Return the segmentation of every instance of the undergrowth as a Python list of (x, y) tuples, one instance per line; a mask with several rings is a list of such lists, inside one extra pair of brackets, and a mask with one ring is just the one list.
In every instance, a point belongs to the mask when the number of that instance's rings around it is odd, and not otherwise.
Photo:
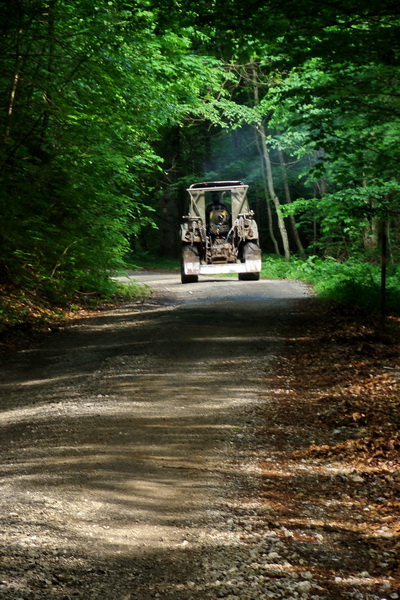
[[(381, 294), (380, 285), (381, 274), (379, 266), (357, 259), (341, 262), (329, 257), (324, 259), (312, 255), (305, 260), (294, 257), (287, 263), (283, 258), (273, 255), (263, 256), (262, 277), (273, 279), (297, 279), (313, 285), (315, 291), (322, 297), (340, 302), (347, 305), (359, 306), (372, 310), (379, 310)], [(396, 313), (400, 311), (400, 267), (396, 265), (389, 265), (387, 274), (386, 291), (386, 306), (388, 311)]]

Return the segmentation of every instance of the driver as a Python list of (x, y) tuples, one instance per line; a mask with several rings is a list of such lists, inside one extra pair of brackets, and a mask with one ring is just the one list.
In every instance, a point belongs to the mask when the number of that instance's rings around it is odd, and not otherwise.
[(212, 196), (212, 201), (206, 210), (206, 215), (209, 233), (213, 235), (217, 235), (228, 232), (230, 227), (230, 214), (226, 205), (222, 201), (224, 193), (214, 192)]

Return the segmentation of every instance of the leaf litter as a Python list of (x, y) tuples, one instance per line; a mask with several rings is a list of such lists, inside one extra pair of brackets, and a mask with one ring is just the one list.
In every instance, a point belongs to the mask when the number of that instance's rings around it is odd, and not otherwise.
[(285, 349), (268, 372), (266, 379), (266, 392), (256, 410), (262, 423), (257, 430), (258, 452), (261, 468), (261, 498), (269, 526), (277, 526), (292, 546), (294, 561), (298, 569), (308, 568), (329, 598), (399, 598), (400, 500), (400, 437), (399, 433), (400, 413), (399, 383), (400, 379), (400, 319), (388, 318), (388, 329), (384, 332), (377, 331), (375, 325), (358, 312), (308, 299), (299, 303), (297, 317), (291, 327)]

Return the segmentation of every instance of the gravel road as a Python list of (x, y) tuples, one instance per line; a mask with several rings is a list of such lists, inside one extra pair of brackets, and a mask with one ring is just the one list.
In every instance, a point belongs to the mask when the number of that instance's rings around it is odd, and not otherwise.
[[(257, 499), (258, 465), (252, 449), (254, 445), (252, 407), (268, 400), (266, 378), (294, 320), (302, 319), (297, 302), (308, 297), (308, 287), (296, 282), (278, 281), (241, 282), (232, 278), (201, 278), (198, 284), (181, 285), (177, 274), (148, 272), (130, 274), (153, 289), (153, 296), (142, 305), (132, 304), (78, 322), (45, 338), (38, 344), (8, 357), (2, 363), (0, 387), (2, 467), (1, 491), (0, 598), (10, 600), (98, 600), (201, 599), (262, 600), (268, 598), (324, 598), (313, 585), (311, 572), (290, 572), (274, 527), (259, 530), (262, 518)], [(267, 567), (279, 573), (272, 578), (265, 575)]]

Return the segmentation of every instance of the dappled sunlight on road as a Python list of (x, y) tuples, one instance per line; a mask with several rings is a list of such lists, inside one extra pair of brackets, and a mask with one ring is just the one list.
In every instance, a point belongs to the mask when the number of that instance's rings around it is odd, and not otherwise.
[[(126, 593), (116, 598), (130, 597), (132, 576), (141, 600), (153, 598), (206, 600), (217, 598), (220, 590), (245, 593), (231, 568), (240, 561), (254, 575), (246, 583), (253, 598), (260, 598), (266, 580), (297, 577), (308, 567), (295, 559), (285, 562), (274, 555), (280, 536), (294, 542), (318, 544), (321, 529), (319, 516), (311, 528), (306, 514), (294, 518), (289, 502), (283, 505), (280, 485), (296, 486), (296, 473), (280, 471), (255, 454), (255, 449), (241, 443), (248, 439), (242, 432), (249, 426), (257, 429), (261, 424), (250, 415), (276, 398), (272, 390), (265, 391), (265, 378), (272, 360), (281, 349), (297, 297), (292, 298), (294, 289), (259, 296), (255, 304), (248, 301), (257, 289), (241, 282), (241, 296), (223, 281), (218, 301), (204, 288), (181, 287), (179, 293), (184, 303), (147, 308), (127, 307), (84, 321), (81, 325), (55, 335), (44, 344), (19, 354), (12, 369), (0, 382), (1, 401), (0, 424), (4, 455), (0, 501), (8, 524), (6, 542), (16, 560), (29, 562), (30, 553), (40, 553), (42, 569), (56, 568), (79, 596), (76, 577), (86, 581), (89, 574), (97, 573), (99, 564), (124, 571)], [(265, 487), (255, 506), (251, 506), (251, 487), (262, 481), (278, 481), (279, 486)], [(275, 440), (263, 444), (266, 451), (286, 434), (279, 424), (267, 423)], [(268, 511), (273, 509), (279, 517), (279, 528), (268, 522)], [(301, 423), (291, 423), (291, 434), (301, 435)], [(240, 491), (240, 497), (231, 498), (231, 488)], [(242, 518), (247, 520), (243, 536)]]

